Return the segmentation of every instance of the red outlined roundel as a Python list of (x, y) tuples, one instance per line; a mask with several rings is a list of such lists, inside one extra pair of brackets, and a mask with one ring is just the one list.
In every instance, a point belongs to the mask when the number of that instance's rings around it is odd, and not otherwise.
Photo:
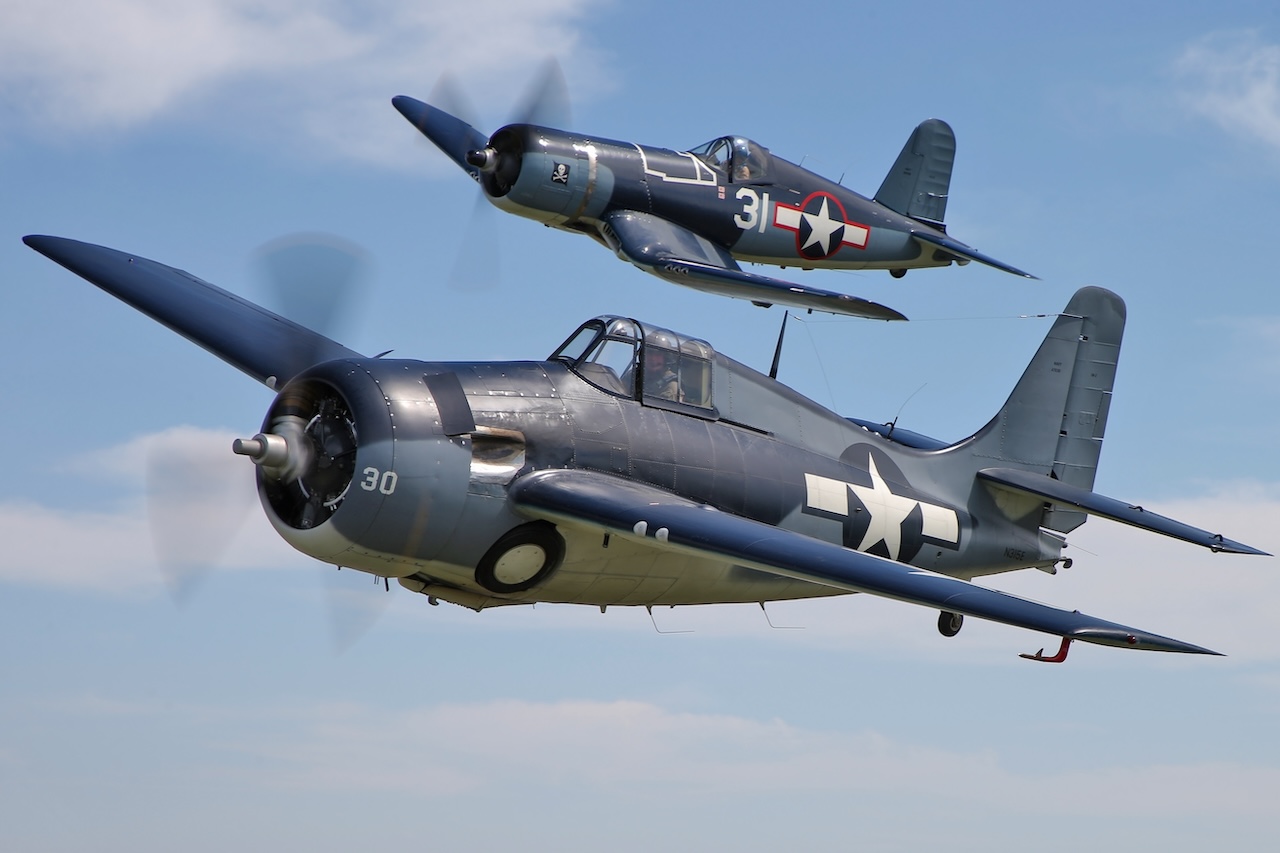
[(817, 191), (808, 196), (799, 207), (793, 207), (779, 203), (775, 205), (774, 223), (776, 227), (794, 231), (796, 235), (796, 252), (799, 257), (814, 260), (824, 259), (833, 255), (844, 245), (865, 250), (871, 229), (865, 225), (847, 221), (847, 214), (839, 199), (827, 192)]

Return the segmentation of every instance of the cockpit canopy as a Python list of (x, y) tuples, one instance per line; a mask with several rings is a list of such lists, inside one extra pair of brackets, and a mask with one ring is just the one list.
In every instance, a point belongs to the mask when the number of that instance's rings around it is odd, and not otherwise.
[(715, 417), (712, 383), (714, 351), (708, 343), (627, 318), (604, 316), (585, 322), (549, 359), (562, 361), (587, 382), (609, 393), (640, 400), (648, 405), (683, 411), (703, 417)]
[(693, 149), (689, 152), (710, 166), (728, 175), (732, 182), (755, 182), (765, 178), (769, 170), (770, 156), (767, 149), (747, 138), (726, 136), (713, 140)]

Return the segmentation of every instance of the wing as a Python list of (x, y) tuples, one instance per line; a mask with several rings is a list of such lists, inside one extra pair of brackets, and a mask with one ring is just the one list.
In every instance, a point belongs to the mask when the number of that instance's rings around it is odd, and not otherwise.
[(1139, 506), (1115, 499), (1032, 472), (1010, 469), (990, 468), (978, 471), (978, 477), (999, 487), (1044, 498), (1053, 503), (1203, 546), (1217, 552), (1237, 553), (1271, 556), (1263, 551), (1146, 510)]
[(1071, 611), (1060, 610), (946, 576), (849, 549), (708, 507), (650, 486), (604, 474), (578, 470), (548, 470), (527, 474), (512, 485), (508, 495), (522, 514), (564, 524), (599, 528), (618, 535), (641, 539), (655, 547), (727, 561), (777, 575), (804, 580), (847, 591), (868, 593), (1096, 644), (1169, 652), (1218, 654), (1207, 649)]
[(884, 320), (906, 320), (905, 316), (894, 310), (870, 301), (844, 294), (818, 289), (743, 271), (727, 251), (693, 232), (660, 217), (636, 211), (618, 210), (606, 215), (605, 239), (618, 254), (642, 269), (668, 281), (696, 289), (747, 300), (766, 305), (778, 304), (839, 314)]
[(361, 354), (183, 271), (138, 256), (64, 238), (31, 235), (23, 238), (27, 245), (275, 390), (312, 364)]
[(474, 173), (476, 169), (465, 161), (467, 152), (486, 147), (489, 139), (473, 127), (455, 116), (410, 97), (401, 95), (393, 98), (392, 103), (399, 112), (425, 136), (435, 144), (466, 172)]
[(975, 261), (1015, 275), (1039, 281), (1038, 277), (979, 252), (964, 244), (941, 233), (931, 233), (918, 230), (914, 230), (910, 232), (914, 239), (932, 246), (942, 248), (947, 252), (961, 259)]

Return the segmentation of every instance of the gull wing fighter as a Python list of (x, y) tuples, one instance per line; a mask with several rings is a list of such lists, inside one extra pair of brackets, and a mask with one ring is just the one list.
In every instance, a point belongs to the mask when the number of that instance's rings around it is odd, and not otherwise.
[(823, 290), (743, 270), (739, 261), (805, 269), (886, 269), (899, 278), (910, 269), (979, 262), (1025, 278), (1034, 276), (982, 253), (949, 236), (944, 221), (955, 149), (953, 129), (937, 118), (922, 122), (913, 132), (874, 198), (870, 199), (777, 156), (750, 138), (726, 135), (687, 151), (651, 147), (526, 124), (508, 124), (489, 137), (447, 112), (405, 95), (392, 100), (404, 117), (479, 183), (485, 196), (498, 208), (565, 230), (587, 234), (639, 268), (671, 282), (764, 305), (776, 304), (884, 320), (907, 319), (891, 308), (850, 295)]
[(842, 416), (716, 350), (705, 340), (627, 317), (605, 316), (587, 320), (545, 359), (509, 362), (420, 361), (366, 356), (177, 269), (127, 253), (57, 237), (29, 236), (28, 245), (208, 350), (275, 392), (258, 434), (235, 441), (234, 452), (254, 463), (262, 507), (275, 530), (293, 547), (321, 561), (397, 580), (407, 590), (477, 610), (539, 602), (575, 603), (597, 607), (756, 603), (860, 592), (938, 609), (940, 631), (954, 635), (966, 615), (1062, 637), (1058, 661), (1072, 641), (1146, 650), (1211, 654), (1202, 647), (1082, 613), (1025, 600), (971, 582), (973, 578), (1030, 567), (1051, 571), (1063, 562), (1067, 536), (1091, 514), (1194, 543), (1214, 552), (1261, 554), (1257, 549), (1092, 491), (1125, 321), (1125, 304), (1114, 293), (1090, 286), (1075, 293), (994, 419), (954, 445)]

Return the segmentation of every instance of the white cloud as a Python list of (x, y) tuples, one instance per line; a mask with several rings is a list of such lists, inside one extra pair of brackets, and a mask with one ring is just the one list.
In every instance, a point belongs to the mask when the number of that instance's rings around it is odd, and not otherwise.
[(125, 129), (175, 114), (231, 132), (273, 132), (309, 136), (330, 152), (372, 160), (387, 160), (393, 147), (382, 140), (401, 119), (388, 104), (391, 97), (402, 93), (423, 96), (442, 72), (464, 74), (471, 95), (493, 103), (495, 114), (508, 108), (543, 59), (558, 55), (583, 72), (575, 77), (592, 86), (593, 55), (581, 45), (577, 27), (591, 5), (582, 0), (552, 0), (534, 5), (516, 0), (496, 0), (469, 11), (448, 0), (382, 0), (360, 4), (358, 10), (337, 0), (286, 0), (266, 6), (254, 0), (116, 0), (72, 0), (54, 7), (31, 0), (0, 3), (0, 114), (12, 112), (28, 126), (63, 135)]
[(108, 4), (86, 0), (71, 0), (54, 10), (33, 0), (17, 0), (0, 10), (0, 55), (3, 59), (4, 89), (9, 98), (21, 98), (35, 115), (58, 126), (123, 126), (151, 116), (199, 88), (237, 74), (261, 74), (350, 59), (367, 47), (367, 40), (326, 15), (326, 5), (298, 0), (266, 7), (256, 3), (220, 0), (170, 3), (163, 0), (125, 0)]
[[(135, 707), (89, 698), (56, 711), (61, 716), (129, 715), (191, 721), (204, 726), (215, 720), (224, 734), (216, 749), (246, 757), (247, 775), (237, 783), (250, 789), (332, 792), (358, 791), (463, 798), (534, 784), (547, 793), (562, 790), (584, 798), (659, 795), (669, 800), (705, 794), (782, 796), (796, 793), (878, 797), (907, 795), (909, 801), (986, 808), (997, 794), (1003, 810), (1018, 814), (1143, 817), (1270, 815), (1280, 770), (1229, 762), (1176, 762), (1144, 766), (1103, 764), (1084, 771), (1014, 770), (994, 751), (957, 750), (915, 744), (869, 729), (834, 731), (802, 727), (776, 719), (760, 720), (729, 714), (674, 711), (652, 702), (573, 700), (542, 702), (511, 699), (473, 703), (445, 703), (398, 710), (355, 703), (244, 709), (141, 705)], [(237, 716), (253, 723), (247, 730), (235, 725)]]
[(1230, 31), (1210, 34), (1188, 46), (1173, 66), (1183, 85), (1182, 98), (1193, 112), (1214, 122), (1230, 134), (1261, 142), (1280, 151), (1280, 45), (1265, 43), (1255, 31)]
[(83, 453), (66, 462), (65, 475), (79, 481), (90, 481), (93, 493), (110, 496), (93, 509), (61, 509), (21, 500), (0, 503), (0, 582), (114, 592), (153, 589), (163, 577), (158, 565), (164, 562), (170, 580), (182, 587), (213, 565), (234, 569), (308, 562), (281, 541), (260, 513), (250, 464), (229, 452), (233, 433), (178, 426), (157, 434), (144, 435), (118, 447)]

